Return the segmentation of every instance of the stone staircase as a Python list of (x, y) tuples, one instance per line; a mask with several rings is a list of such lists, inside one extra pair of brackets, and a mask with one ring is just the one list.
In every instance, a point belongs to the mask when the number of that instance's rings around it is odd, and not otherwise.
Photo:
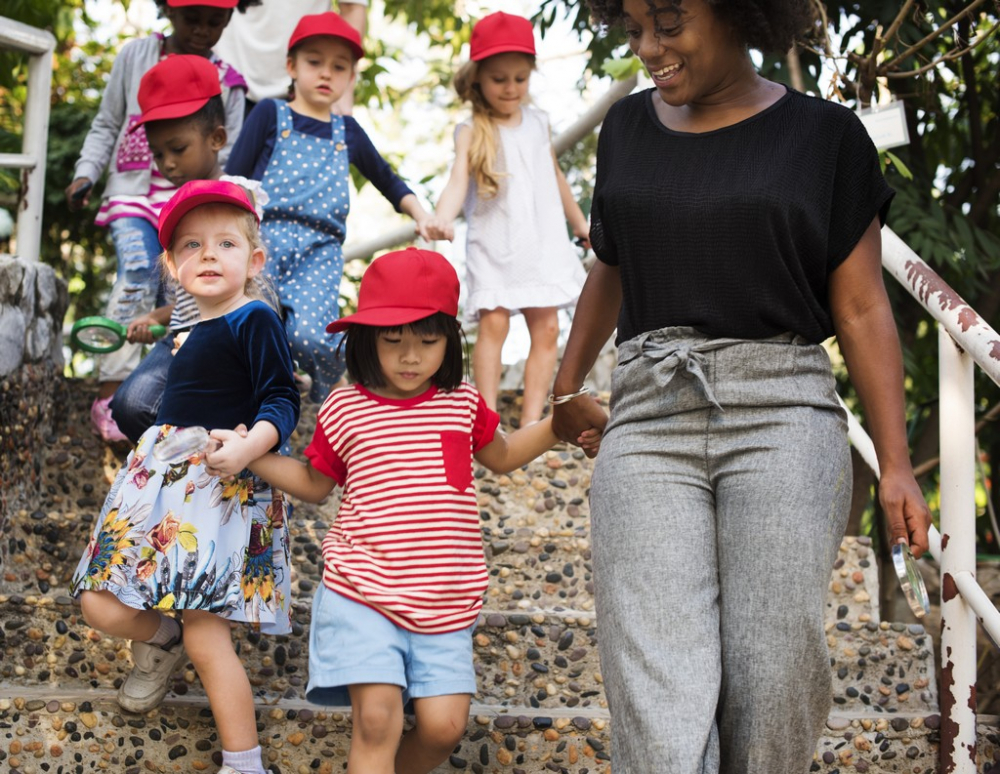
[[(11, 514), (5, 534), (7, 556), (0, 594), (0, 772), (39, 774), (214, 772), (221, 758), (216, 730), (198, 679), (190, 665), (177, 674), (163, 707), (139, 717), (120, 711), (113, 696), (131, 663), (127, 642), (106, 638), (85, 626), (66, 586), (85, 545), (108, 485), (124, 454), (98, 443), (90, 434), (87, 411), (94, 392), (86, 382), (70, 382), (37, 470), (41, 485), (40, 501)], [(605, 774), (611, 771), (610, 722), (596, 650), (598, 630), (590, 565), (588, 489), (592, 464), (577, 450), (556, 450), (508, 477), (477, 470), (484, 542), (492, 580), (474, 644), (480, 692), (474, 700), (466, 736), (439, 771)], [(936, 772), (938, 716), (932, 639), (919, 624), (879, 621), (877, 568), (866, 539), (845, 538), (831, 580), (826, 617), (836, 698), (812, 770), (819, 772)], [(296, 598), (291, 636), (267, 638), (234, 628), (234, 637), (258, 697), (258, 728), (267, 763), (282, 774), (330, 774), (344, 770), (351, 730), (349, 708), (320, 708), (304, 702), (311, 595), (319, 583), (320, 542), (337, 510), (334, 502), (319, 506), (297, 503), (290, 522)], [(1000, 771), (1000, 742), (993, 729), (981, 729), (980, 771)], [(301, 450), (313, 430), (314, 412), (306, 411), (293, 444)], [(774, 761), (774, 772), (784, 774), (782, 761)]]

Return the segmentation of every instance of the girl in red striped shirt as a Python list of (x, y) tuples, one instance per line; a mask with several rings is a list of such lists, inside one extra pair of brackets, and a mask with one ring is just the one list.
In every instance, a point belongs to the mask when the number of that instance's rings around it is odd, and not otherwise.
[[(313, 602), (307, 699), (320, 704), (352, 706), (354, 729), (347, 774), (426, 774), (444, 761), (460, 740), (467, 725), (471, 696), (477, 691), (472, 660), (472, 635), (488, 583), (473, 476), (473, 459), (495, 472), (507, 472), (526, 464), (556, 443), (549, 417), (508, 435), (498, 430), (499, 418), (473, 387), (463, 381), (463, 349), (458, 314), (459, 281), (454, 269), (439, 253), (411, 248), (381, 256), (371, 263), (361, 283), (357, 313), (329, 324), (328, 332), (345, 331), (345, 359), (354, 384), (333, 391), (321, 407), (306, 463), (270, 453), (248, 466), (257, 474), (301, 500), (319, 503), (338, 485), (344, 488), (337, 519), (323, 542), (324, 582)], [(412, 701), (416, 726), (402, 737), (404, 706)], [(595, 451), (601, 436), (590, 430), (580, 444)], [(223, 442), (231, 438), (231, 430), (212, 433)]]

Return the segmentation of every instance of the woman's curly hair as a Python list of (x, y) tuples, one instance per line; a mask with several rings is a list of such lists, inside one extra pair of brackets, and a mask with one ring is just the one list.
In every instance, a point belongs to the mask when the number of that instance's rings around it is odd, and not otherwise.
[[(748, 47), (767, 53), (786, 52), (795, 41), (802, 39), (813, 22), (813, 16), (807, 0), (704, 0), (715, 14), (739, 34)], [(683, 13), (684, 0), (645, 0), (658, 27), (666, 29), (675, 25)], [(623, 15), (623, 0), (588, 0), (593, 18), (601, 25), (614, 26), (620, 23)]]
[[(261, 5), (263, 0), (239, 0), (236, 6), (235, 10), (241, 13), (245, 12), (247, 8)], [(162, 14), (167, 6), (167, 0), (155, 0), (155, 2), (161, 14)]]

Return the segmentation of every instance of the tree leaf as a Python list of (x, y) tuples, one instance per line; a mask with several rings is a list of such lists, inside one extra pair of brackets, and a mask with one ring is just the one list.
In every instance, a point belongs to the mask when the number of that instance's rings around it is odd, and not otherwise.
[(635, 74), (642, 70), (642, 63), (637, 57), (631, 56), (623, 59), (611, 59), (605, 60), (601, 67), (602, 71), (616, 80), (625, 80)]
[(914, 177), (912, 172), (896, 155), (889, 151), (884, 151), (886, 156), (897, 169), (904, 178), (912, 181)]

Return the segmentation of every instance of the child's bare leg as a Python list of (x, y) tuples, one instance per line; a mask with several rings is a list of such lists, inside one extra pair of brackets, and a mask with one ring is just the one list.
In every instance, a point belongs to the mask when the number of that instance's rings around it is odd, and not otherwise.
[(471, 697), (467, 694), (454, 694), (413, 700), (417, 725), (403, 736), (395, 759), (395, 774), (426, 774), (445, 761), (464, 735), (468, 722)]
[(394, 763), (403, 727), (403, 711), (401, 690), (398, 686), (383, 684), (358, 684), (348, 686), (352, 710), (352, 739), (348, 757), (347, 774), (394, 774)]
[(157, 610), (141, 610), (129, 607), (120, 601), (112, 592), (105, 590), (81, 592), (81, 605), (84, 618), (90, 626), (104, 633), (118, 638), (145, 641), (151, 640), (156, 634), (160, 625), (161, 615)]
[(184, 614), (184, 645), (189, 658), (194, 665), (208, 697), (224, 751), (238, 752), (251, 750), (259, 746), (252, 691), (246, 672), (233, 647), (229, 621), (212, 613), (199, 610), (187, 610)]
[(558, 312), (556, 308), (530, 308), (522, 310), (530, 334), (530, 347), (524, 373), (524, 387), (521, 420), (521, 427), (539, 420), (542, 415), (549, 387), (552, 381), (558, 356)]
[(496, 411), (501, 369), (501, 353), (503, 344), (509, 332), (510, 318), (509, 310), (502, 308), (488, 310), (481, 310), (477, 338), (473, 351), (473, 375), (476, 388), (482, 395), (488, 407)]

